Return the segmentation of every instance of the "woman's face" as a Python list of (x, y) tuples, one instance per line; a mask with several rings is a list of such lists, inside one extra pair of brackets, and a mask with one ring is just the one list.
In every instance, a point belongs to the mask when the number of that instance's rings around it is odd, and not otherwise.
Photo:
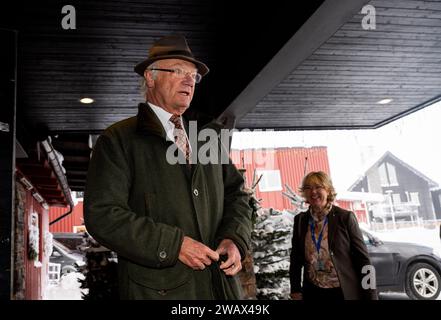
[(317, 209), (324, 209), (327, 204), (327, 200), (329, 193), (327, 189), (321, 184), (316, 181), (309, 181), (304, 185), (303, 190), (303, 192), (307, 202), (308, 203), (313, 207)]

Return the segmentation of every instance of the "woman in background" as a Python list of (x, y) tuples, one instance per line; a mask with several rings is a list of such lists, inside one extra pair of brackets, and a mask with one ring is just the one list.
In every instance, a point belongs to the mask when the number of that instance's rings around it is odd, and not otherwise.
[[(343, 300), (378, 299), (375, 286), (375, 275), (370, 273), (374, 272), (373, 266), (362, 271), (364, 266), (371, 266), (371, 264), (361, 231), (354, 213), (343, 209), (333, 204), (336, 194), (330, 178), (326, 173), (320, 171), (310, 173), (304, 177), (300, 191), (309, 205), (308, 211), (298, 214), (294, 219), (294, 225), (290, 266), (291, 298), (295, 300)], [(362, 281), (365, 276), (370, 277), (371, 281)], [(303, 266), (303, 284), (301, 280)]]

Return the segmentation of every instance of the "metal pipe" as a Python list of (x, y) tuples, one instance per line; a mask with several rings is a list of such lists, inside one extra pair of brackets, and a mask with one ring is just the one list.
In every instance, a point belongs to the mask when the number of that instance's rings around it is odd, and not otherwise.
[(72, 213), (74, 205), (71, 194), (67, 179), (62, 169), (62, 167), (55, 153), (55, 151), (49, 139), (45, 139), (47, 140), (41, 141), (41, 143), (45, 150), (47, 154), (48, 160), (54, 171), (56, 175), (58, 181), (62, 189), (64, 195), (67, 201), (70, 208), (66, 213), (54, 220), (49, 223), (50, 226)]
[(59, 217), (49, 223), (49, 225), (52, 225), (61, 220), (68, 215), (72, 213), (73, 209), (73, 205), (69, 204), (70, 209), (65, 213)]

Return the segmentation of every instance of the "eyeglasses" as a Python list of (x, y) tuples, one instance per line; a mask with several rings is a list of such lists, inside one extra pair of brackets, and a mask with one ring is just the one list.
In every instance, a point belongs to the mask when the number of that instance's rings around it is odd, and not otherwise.
[(301, 189), (304, 191), (313, 191), (314, 189), (318, 191), (320, 191), (324, 189), (324, 186), (319, 185), (309, 186), (311, 185), (306, 185)]
[(202, 77), (202, 75), (196, 72), (192, 72), (183, 70), (179, 68), (168, 69), (162, 68), (150, 68), (147, 70), (157, 71), (161, 71), (173, 73), (176, 77), (181, 78), (183, 78), (187, 76), (188, 75), (196, 82), (194, 83), (198, 83), (201, 81)]

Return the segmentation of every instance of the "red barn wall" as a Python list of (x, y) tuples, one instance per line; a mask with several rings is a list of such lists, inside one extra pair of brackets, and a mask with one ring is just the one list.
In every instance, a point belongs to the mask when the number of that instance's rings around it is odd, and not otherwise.
[[(257, 149), (235, 150), (231, 150), (231, 157), (237, 168), (246, 168), (245, 176), (249, 187), (253, 179), (254, 169), (280, 170), (281, 180), (283, 191), (286, 191), (285, 184), (289, 185), (294, 192), (298, 193), (298, 189), (305, 174), (305, 168), (307, 173), (313, 171), (323, 171), (330, 174), (330, 169), (326, 147), (313, 147), (309, 148), (279, 148), (268, 150)], [(266, 208), (273, 208), (279, 210), (294, 208), (287, 197), (283, 196), (282, 191), (261, 192), (257, 186), (256, 193), (256, 197), (261, 200), (261, 205)], [(260, 161), (265, 158), (269, 161)]]
[[(77, 205), (76, 205), (71, 213), (62, 219), (52, 225), (48, 226), (51, 233), (66, 232), (74, 232), (74, 226), (80, 226), (84, 224), (83, 211), (83, 202), (79, 201)], [(69, 211), (69, 207), (50, 207), (49, 214), (49, 220), (52, 221)]]
[[(25, 235), (24, 239), (26, 249), (25, 250), (25, 281), (26, 285), (25, 290), (25, 300), (39, 300), (43, 299), (43, 293), (46, 287), (47, 283), (48, 266), (49, 258), (44, 249), (45, 242), (44, 239), (45, 234), (48, 230), (48, 211), (41, 206), (39, 202), (35, 200), (30, 191), (26, 191), (25, 210)], [(36, 267), (33, 260), (28, 259), (27, 255), (29, 244), (29, 236), (28, 229), (30, 221), (30, 214), (35, 211), (38, 215), (39, 233), (40, 244), (39, 242), (39, 260), (42, 264), (41, 267)]]

